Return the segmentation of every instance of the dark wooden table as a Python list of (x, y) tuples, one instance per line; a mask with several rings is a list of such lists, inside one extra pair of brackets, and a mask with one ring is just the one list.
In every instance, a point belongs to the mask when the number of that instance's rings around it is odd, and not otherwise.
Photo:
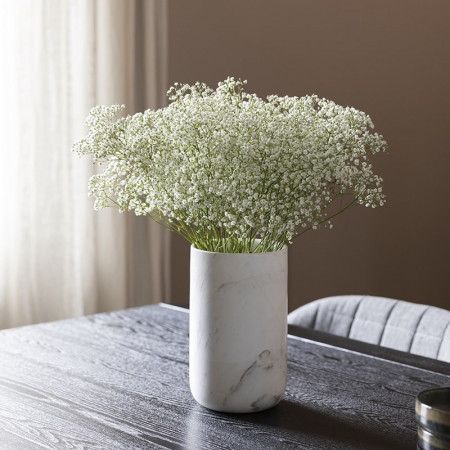
[(181, 449), (374, 449), (414, 449), (416, 441), (414, 414), (414, 397), (421, 390), (437, 386), (450, 385), (450, 364), (390, 351), (344, 339), (336, 339), (306, 330), (289, 329), (304, 337), (289, 337), (289, 361), (287, 390), (283, 401), (273, 409), (258, 413), (241, 415), (217, 413), (197, 405), (190, 395), (188, 380), (188, 311), (157, 305), (8, 330), (0, 331), (0, 449)]

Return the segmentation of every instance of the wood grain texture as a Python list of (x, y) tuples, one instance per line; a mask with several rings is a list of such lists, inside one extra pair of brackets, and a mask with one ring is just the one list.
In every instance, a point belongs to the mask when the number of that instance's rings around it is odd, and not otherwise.
[(416, 429), (414, 418), (414, 397), (421, 390), (432, 387), (450, 385), (450, 363), (438, 372), (337, 347), (297, 337), (288, 338), (288, 385), (284, 400), (273, 409), (259, 413), (242, 415), (216, 413), (197, 405), (190, 395), (188, 379), (188, 312), (160, 306), (147, 306), (139, 308), (8, 330), (0, 331), (0, 450), (54, 449), (278, 449), (415, 449)]

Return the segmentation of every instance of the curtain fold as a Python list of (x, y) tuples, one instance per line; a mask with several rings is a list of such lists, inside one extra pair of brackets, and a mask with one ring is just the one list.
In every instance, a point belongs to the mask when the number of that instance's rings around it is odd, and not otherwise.
[(87, 182), (95, 169), (88, 159), (80, 159), (71, 150), (71, 144), (86, 134), (84, 119), (95, 104), (125, 103), (128, 113), (164, 106), (167, 83), (167, 25), (166, 0), (76, 0), (65, 2), (57, 0), (19, 0), (2, 4), (3, 13), (0, 19), (2, 52), (6, 62), (0, 76), (0, 88), (4, 101), (0, 117), (2, 141), (0, 149), (0, 165), (3, 175), (0, 180), (3, 203), (0, 214), (0, 328), (58, 319), (161, 301), (169, 299), (168, 260), (170, 253), (170, 237), (166, 231), (152, 223), (150, 219), (119, 213), (114, 209), (98, 212), (93, 211), (93, 200), (87, 197)]

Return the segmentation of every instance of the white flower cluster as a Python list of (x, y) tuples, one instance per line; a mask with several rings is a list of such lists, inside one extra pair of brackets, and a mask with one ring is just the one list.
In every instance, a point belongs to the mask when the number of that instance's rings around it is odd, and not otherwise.
[[(192, 86), (176, 84), (167, 92), (172, 104), (165, 108), (147, 111), (123, 118), (117, 118), (123, 106), (95, 107), (87, 119), (90, 131), (87, 137), (74, 145), (74, 150), (81, 154), (94, 154), (94, 162), (105, 163), (104, 173), (93, 176), (90, 181), (90, 194), (96, 198), (95, 209), (117, 204), (121, 211), (133, 211), (138, 215), (148, 215), (189, 240), (196, 247), (204, 250), (232, 252), (265, 251), (280, 248), (303, 232), (327, 222), (354, 203), (375, 207), (383, 204), (382, 179), (373, 173), (367, 154), (383, 151), (387, 145), (381, 136), (370, 131), (373, 127), (371, 119), (362, 112), (312, 95), (301, 98), (270, 96), (266, 100), (244, 92), (245, 82), (230, 77), (213, 90), (200, 82)], [(338, 210), (328, 207), (339, 199), (341, 204)]]

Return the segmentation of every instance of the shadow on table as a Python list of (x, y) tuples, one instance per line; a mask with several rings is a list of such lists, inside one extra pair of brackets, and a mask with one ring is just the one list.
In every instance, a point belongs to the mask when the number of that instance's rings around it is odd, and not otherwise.
[[(256, 439), (253, 444), (257, 445), (259, 440), (271, 443), (273, 448), (321, 448), (390, 449), (400, 450), (417, 448), (415, 434), (410, 430), (404, 430), (395, 429), (386, 422), (386, 418), (376, 418), (370, 412), (370, 419), (361, 423), (357, 416), (352, 416), (348, 414), (337, 415), (331, 415), (288, 400), (283, 400), (275, 407), (266, 411), (252, 414), (227, 414), (214, 412), (200, 406), (196, 405), (190, 413), (188, 424), (188, 441), (194, 446), (189, 448), (203, 448), (204, 440), (208, 433), (208, 429), (213, 422), (223, 423), (222, 429), (227, 429), (228, 438), (237, 443), (242, 440), (243, 448), (247, 448), (244, 443), (248, 444), (248, 440)], [(216, 442), (221, 441), (220, 436), (215, 436)]]

